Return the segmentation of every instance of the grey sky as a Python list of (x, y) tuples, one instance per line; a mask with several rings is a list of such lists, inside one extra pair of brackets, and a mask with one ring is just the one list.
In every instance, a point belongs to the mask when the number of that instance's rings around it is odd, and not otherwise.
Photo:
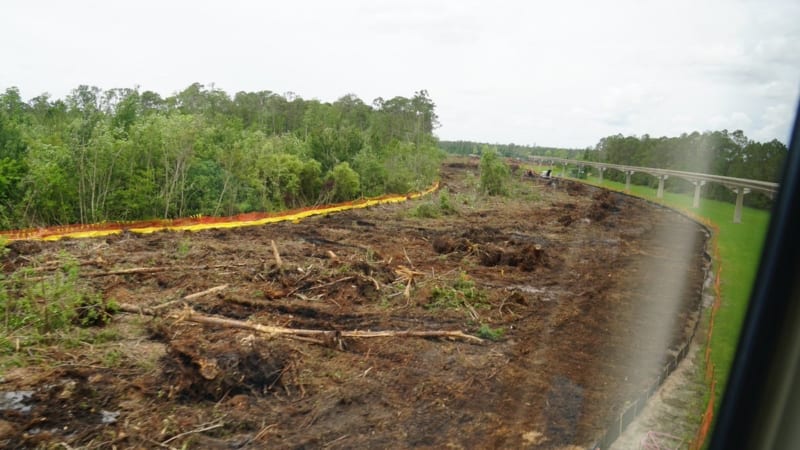
[(134, 87), (170, 95), (197, 81), (229, 92), (267, 90), (330, 101), (352, 92), (369, 104), (375, 97), (409, 96), (426, 88), (437, 105), (442, 127), (436, 131), (440, 138), (571, 147), (593, 146), (601, 137), (617, 133), (658, 136), (717, 129), (742, 129), (751, 139), (787, 141), (800, 90), (800, 2), (795, 0), (733, 1), (672, 0), (659, 2), (642, 0), (604, 2), (590, 1), (372, 1), (368, 0), (252, 2), (248, 1), (4, 1), (0, 18), (0, 89), (17, 86), (26, 100), (45, 92), (61, 98), (81, 83), (105, 88)]

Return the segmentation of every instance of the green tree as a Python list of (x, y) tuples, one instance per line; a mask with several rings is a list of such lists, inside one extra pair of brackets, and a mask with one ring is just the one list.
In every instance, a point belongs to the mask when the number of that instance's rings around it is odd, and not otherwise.
[(508, 184), (510, 180), (510, 171), (506, 163), (500, 159), (496, 151), (485, 146), (482, 152), (480, 164), (480, 188), (485, 194), (492, 195), (506, 195), (508, 192)]
[(387, 192), (388, 171), (380, 157), (375, 152), (368, 148), (364, 148), (353, 158), (354, 168), (358, 173), (363, 196), (376, 196), (381, 194)]
[(65, 146), (46, 143), (37, 141), (32, 144), (26, 158), (27, 164), (30, 168), (24, 179), (25, 197), (20, 203), (20, 208), (23, 212), (25, 223), (29, 225), (40, 225), (65, 224), (77, 221), (79, 204), (74, 162), (70, 150)]
[(343, 162), (338, 164), (332, 169), (327, 178), (327, 184), (329, 187), (332, 198), (332, 200), (337, 202), (351, 200), (357, 198), (360, 191), (360, 181), (358, 173), (351, 168), (348, 162)]
[(22, 134), (26, 126), (26, 113), (27, 105), (23, 103), (16, 88), (8, 88), (4, 94), (0, 94), (0, 228), (9, 228), (19, 221), (17, 205), (24, 196), (24, 190), (22, 182), (28, 170), (26, 162), (26, 154), (28, 150), (28, 145)]
[(300, 188), (299, 192), (301, 198), (305, 204), (311, 204), (316, 202), (320, 196), (322, 185), (322, 180), (321, 176), (322, 172), (322, 165), (317, 161), (313, 159), (310, 159), (303, 162), (299, 175), (300, 183)]

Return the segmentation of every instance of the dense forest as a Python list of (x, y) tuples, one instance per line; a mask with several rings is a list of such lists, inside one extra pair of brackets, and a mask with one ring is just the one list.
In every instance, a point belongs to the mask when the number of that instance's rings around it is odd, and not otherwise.
[(442, 156), (432, 131), (438, 126), (435, 105), (423, 89), (412, 97), (376, 98), (370, 106), (352, 94), (330, 103), (304, 99), (291, 93), (280, 95), (267, 91), (237, 93), (232, 97), (222, 90), (196, 83), (166, 99), (154, 92), (131, 89), (104, 90), (81, 85), (63, 100), (41, 95), (25, 102), (16, 88), (10, 88), (0, 95), (0, 229), (58, 224), (211, 215), (228, 215), (253, 211), (268, 211), (393, 192), (403, 193), (429, 185), (436, 177)]
[[(639, 137), (618, 135), (602, 138), (595, 147), (581, 150), (558, 149), (509, 145), (494, 145), (498, 152), (505, 156), (522, 158), (532, 155), (548, 156), (634, 166), (660, 168), (775, 182), (779, 181), (783, 162), (788, 152), (786, 145), (777, 140), (764, 143), (756, 142), (747, 138), (742, 131), (724, 131), (684, 134), (678, 137), (665, 137), (653, 138), (647, 135)], [(459, 154), (480, 154), (484, 144), (461, 141), (440, 143), (441, 148), (450, 153)], [(710, 183), (703, 187), (704, 197), (734, 202), (734, 194), (722, 185)], [(762, 209), (771, 206), (771, 200), (762, 194), (753, 193), (745, 197), (745, 204)], [(671, 178), (665, 181), (665, 189), (677, 192), (691, 192), (692, 186), (683, 179)], [(638, 173), (632, 176), (632, 184), (656, 186), (658, 180), (646, 174)], [(603, 176), (608, 179), (624, 182), (624, 174), (609, 169)]]

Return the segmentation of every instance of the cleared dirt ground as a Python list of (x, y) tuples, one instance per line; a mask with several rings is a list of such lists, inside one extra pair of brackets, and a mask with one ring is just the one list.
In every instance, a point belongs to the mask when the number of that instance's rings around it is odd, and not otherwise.
[[(546, 180), (520, 179), (511, 198), (488, 198), (476, 194), (477, 166), (467, 160), (445, 163), (441, 181), (458, 213), (434, 218), (418, 218), (410, 213), (426, 202), (438, 209), (438, 193), (429, 199), (271, 226), (188, 233), (165, 232), (50, 243), (16, 242), (3, 262), (6, 275), (31, 267), (33, 276), (50, 276), (63, 258), (74, 257), (80, 265), (82, 283), (118, 303), (150, 308), (226, 283), (227, 289), (158, 309), (160, 317), (118, 312), (107, 326), (87, 329), (85, 342), (25, 350), (28, 367), (6, 369), (0, 387), (0, 444), (10, 448), (56, 447), (119, 448), (562, 448), (591, 445), (628, 400), (653, 383), (664, 359), (686, 339), (697, 317), (704, 274), (705, 230), (678, 214), (629, 197), (563, 181), (553, 186)], [(483, 343), (437, 338), (392, 337), (301, 340), (194, 323), (172, 317), (189, 306), (197, 313), (283, 327), (326, 330), (457, 330), (486, 338)], [(155, 268), (150, 272), (107, 274), (130, 268)], [(277, 268), (270, 241), (274, 239), (283, 263)], [(682, 284), (662, 275), (662, 269), (680, 274)], [(663, 239), (678, 232), (682, 239)]]

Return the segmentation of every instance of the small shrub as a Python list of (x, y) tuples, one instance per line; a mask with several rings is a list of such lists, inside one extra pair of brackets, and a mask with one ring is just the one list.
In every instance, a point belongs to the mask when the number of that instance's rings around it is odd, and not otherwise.
[[(26, 341), (36, 341), (41, 335), (69, 328), (75, 325), (83, 326), (100, 325), (107, 323), (116, 308), (114, 302), (105, 302), (100, 294), (79, 283), (79, 274), (77, 260), (63, 253), (60, 258), (63, 265), (49, 276), (39, 279), (34, 277), (32, 270), (19, 270), (8, 279), (0, 280), (0, 316), (6, 333), (21, 332)], [(8, 288), (13, 285), (13, 291)]]
[(458, 211), (450, 196), (449, 190), (443, 189), (439, 194), (439, 208), (444, 215), (449, 215), (458, 214)]
[(496, 151), (486, 148), (483, 152), (480, 164), (480, 186), (483, 193), (490, 195), (508, 195), (508, 185), (510, 178), (510, 172), (507, 164), (500, 159)]
[(423, 218), (436, 218), (440, 217), (441, 213), (437, 205), (431, 202), (423, 202), (411, 210), (410, 214), (412, 217)]
[(431, 296), (431, 301), (426, 307), (430, 309), (441, 308), (449, 308), (456, 309), (471, 306), (484, 306), (487, 301), (487, 296), (483, 291), (475, 287), (475, 283), (469, 277), (466, 273), (462, 272), (456, 280), (450, 286), (437, 286), (432, 289)]
[(448, 190), (444, 189), (439, 193), (438, 201), (429, 200), (421, 203), (414, 208), (410, 210), (409, 215), (413, 217), (422, 218), (437, 218), (443, 215), (450, 215), (457, 214), (458, 212), (451, 198)]
[(123, 354), (120, 350), (116, 349), (112, 349), (105, 353), (103, 360), (103, 365), (110, 368), (119, 366), (122, 362)]
[(477, 332), (480, 338), (496, 341), (500, 340), (503, 336), (505, 331), (501, 328), (492, 328), (486, 324), (482, 324)]
[(176, 253), (177, 258), (181, 259), (185, 258), (188, 254), (190, 250), (191, 245), (190, 244), (190, 239), (186, 238), (180, 241), (177, 246)]
[(80, 297), (74, 306), (75, 314), (73, 321), (74, 324), (82, 327), (103, 326), (111, 321), (113, 314), (119, 309), (114, 301), (105, 302), (100, 294), (92, 293), (88, 293)]

